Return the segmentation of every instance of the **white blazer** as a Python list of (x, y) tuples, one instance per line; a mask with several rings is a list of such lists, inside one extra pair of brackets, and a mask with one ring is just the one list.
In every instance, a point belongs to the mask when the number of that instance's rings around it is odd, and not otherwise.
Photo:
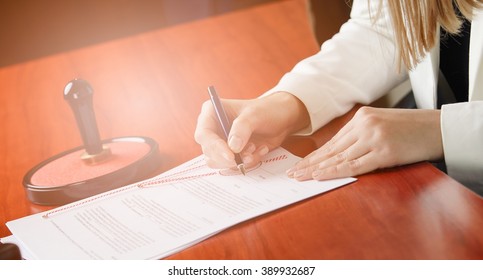
[[(384, 1), (382, 14), (375, 23), (370, 17), (367, 0), (354, 0), (349, 21), (342, 26), (338, 34), (324, 43), (318, 53), (301, 61), (288, 73), (280, 81), (269, 93), (280, 91), (290, 92), (299, 98), (306, 106), (311, 119), (311, 125), (298, 134), (310, 134), (336, 117), (348, 112), (356, 103), (369, 104), (385, 94), (391, 89), (409, 77), (418, 108), (436, 109), (436, 93), (439, 70), (439, 41), (436, 46), (414, 70), (408, 73), (397, 68), (397, 58), (390, 18), (385, 0), (370, 0), (373, 15), (380, 1)], [(450, 104), (442, 107), (441, 121), (443, 144), (446, 165), (450, 176), (483, 195), (483, 11), (477, 11), (471, 27), (469, 66), (469, 102)]]

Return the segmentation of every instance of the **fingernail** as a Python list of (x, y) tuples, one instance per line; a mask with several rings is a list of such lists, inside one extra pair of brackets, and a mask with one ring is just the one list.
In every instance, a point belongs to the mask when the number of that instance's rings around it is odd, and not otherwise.
[(242, 142), (241, 138), (240, 138), (236, 136), (231, 136), (228, 145), (229, 143), (229, 147), (236, 153), (240, 152), (242, 148)]
[(294, 177), (297, 178), (299, 178), (305, 175), (306, 171), (303, 169), (301, 170), (299, 170), (294, 173)]
[(252, 162), (253, 161), (253, 157), (251, 156), (244, 156), (242, 159), (243, 163), (248, 164)]
[(269, 148), (266, 146), (265, 146), (259, 151), (259, 155), (262, 156), (266, 155), (269, 151)]
[(251, 153), (249, 154), (253, 153), (256, 149), (256, 148), (255, 144), (251, 143), (250, 143), (248, 144), (247, 144), (244, 150), (245, 153)]
[(286, 169), (286, 173), (289, 178), (293, 178), (294, 176), (295, 168), (293, 167), (291, 168), (287, 170)]

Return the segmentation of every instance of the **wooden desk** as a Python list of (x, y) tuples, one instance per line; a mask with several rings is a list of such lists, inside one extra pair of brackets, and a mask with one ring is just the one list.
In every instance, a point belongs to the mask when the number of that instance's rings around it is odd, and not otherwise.
[[(132, 135), (153, 137), (160, 145), (160, 151), (164, 159), (160, 173), (202, 153), (192, 137), (201, 103), (207, 99), (206, 86), (215, 84), (223, 98), (252, 98), (269, 89), (299, 60), (316, 52), (318, 48), (309, 27), (303, 0), (290, 0), (133, 36), (0, 69), (0, 121), (2, 137), (0, 148), (0, 236), (10, 235), (4, 222), (49, 209), (28, 202), (21, 184), (23, 176), (28, 169), (51, 156), (81, 144), (73, 115), (62, 96), (64, 85), (74, 77), (87, 79), (95, 89), (94, 105), (102, 138)], [(427, 163), (421, 163), (362, 176), (355, 183), (240, 224), (182, 252), (172, 255), (170, 259), (447, 259), (483, 259), (483, 200)], [(333, 122), (311, 138), (292, 139), (286, 146), (299, 155), (304, 155), (328, 139), (350, 115)]]

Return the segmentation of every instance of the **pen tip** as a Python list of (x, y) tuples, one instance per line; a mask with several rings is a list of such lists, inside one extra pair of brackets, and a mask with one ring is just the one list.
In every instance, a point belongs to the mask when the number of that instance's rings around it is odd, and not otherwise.
[(238, 165), (238, 168), (243, 175), (246, 175), (246, 171), (244, 166), (245, 165), (242, 164)]

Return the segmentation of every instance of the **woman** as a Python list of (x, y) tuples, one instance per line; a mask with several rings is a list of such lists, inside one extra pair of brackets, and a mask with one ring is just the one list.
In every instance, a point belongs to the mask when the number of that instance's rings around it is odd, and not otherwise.
[[(194, 139), (201, 145), (209, 166), (216, 168), (235, 166), (233, 153), (241, 152), (244, 163), (248, 165), (255, 163), (264, 155), (281, 144), (286, 136), (294, 133), (302, 135), (312, 133), (336, 117), (346, 113), (356, 104), (370, 104), (409, 76), (418, 109), (403, 109), (362, 107), (348, 123), (327, 143), (306, 157), (286, 172), (288, 176), (301, 180), (322, 180), (363, 174), (374, 170), (422, 161), (444, 161), (448, 174), (479, 194), (483, 195), (483, 15), (481, 0), (417, 0), (381, 1), (354, 0), (350, 20), (342, 26), (338, 34), (323, 44), (319, 53), (300, 62), (282, 78), (278, 85), (261, 97), (253, 100), (224, 100), (224, 107), (233, 123), (227, 143), (220, 137), (218, 127), (211, 103), (205, 102), (199, 117)], [(450, 70), (461, 68), (457, 72), (468, 77), (467, 90), (459, 88), (458, 83), (449, 85), (460, 95), (466, 96), (466, 102), (443, 105), (440, 110), (437, 105), (443, 102), (438, 90), (440, 39), (440, 25), (443, 32), (457, 33), (462, 29), (462, 35), (452, 37), (444, 35), (440, 47), (447, 48), (447, 41), (463, 38), (464, 32), (470, 32), (469, 57), (468, 63), (449, 64)], [(439, 85), (447, 83), (440, 78)], [(462, 23), (468, 18), (467, 27)]]

